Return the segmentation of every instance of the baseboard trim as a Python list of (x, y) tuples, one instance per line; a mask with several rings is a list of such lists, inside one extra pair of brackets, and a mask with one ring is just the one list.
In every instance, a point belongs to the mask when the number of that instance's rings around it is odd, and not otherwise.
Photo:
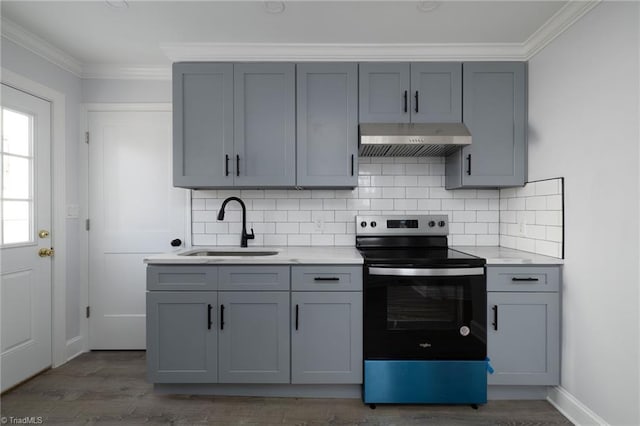
[(154, 392), (160, 394), (216, 395), (235, 396), (274, 397), (322, 398), (337, 398), (362, 399), (362, 385), (358, 384), (328, 385), (307, 385), (285, 384), (156, 384), (154, 386)]
[(66, 362), (67, 362), (85, 352), (84, 347), (84, 336), (77, 336), (66, 341)]
[(523, 386), (509, 385), (488, 385), (488, 400), (545, 400), (548, 394), (547, 386), (531, 386), (527, 385)]
[(548, 391), (547, 400), (551, 404), (574, 424), (579, 425), (591, 425), (610, 426), (607, 422), (591, 410), (565, 389), (559, 385), (555, 387), (550, 387)]

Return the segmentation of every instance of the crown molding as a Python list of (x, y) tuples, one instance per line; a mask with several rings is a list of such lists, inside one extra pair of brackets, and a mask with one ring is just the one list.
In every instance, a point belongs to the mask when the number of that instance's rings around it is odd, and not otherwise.
[(563, 33), (572, 25), (588, 12), (601, 3), (602, 0), (571, 0), (559, 10), (533, 34), (522, 44), (526, 53), (526, 60), (530, 59), (538, 53), (555, 39)]
[(49, 43), (43, 39), (29, 32), (17, 24), (3, 17), (1, 18), (1, 36), (17, 44), (54, 64), (63, 69), (79, 77), (81, 76), (83, 68), (83, 64), (70, 55)]
[[(603, 0), (570, 0), (543, 25), (523, 43), (492, 43), (432, 44), (428, 43), (386, 44), (277, 43), (161, 43), (159, 47), (172, 62), (187, 61), (311, 61), (387, 61), (391, 62), (408, 61), (528, 61), (588, 12)], [(85, 64), (13, 22), (3, 17), (1, 32), (2, 36), (73, 74), (85, 79), (171, 80), (171, 66), (138, 66)]]
[(81, 77), (85, 79), (114, 79), (137, 80), (171, 80), (172, 76), (171, 71), (171, 66), (141, 66), (137, 67), (112, 65), (94, 65), (84, 65)]
[(518, 43), (477, 44), (475, 43), (461, 44), (348, 44), (299, 43), (164, 43), (159, 46), (172, 62), (191, 61), (393, 61), (440, 61), (455, 60), (488, 61), (523, 60), (527, 57), (522, 45)]

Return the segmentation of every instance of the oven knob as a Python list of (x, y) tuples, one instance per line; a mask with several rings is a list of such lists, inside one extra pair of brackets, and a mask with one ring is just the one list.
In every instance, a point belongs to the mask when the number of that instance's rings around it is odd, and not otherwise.
[(366, 221), (362, 221), (360, 224), (361, 227), (364, 228), (368, 225), (367, 224)]
[(445, 225), (445, 221), (439, 221), (438, 224), (439, 227), (444, 227)]
[(374, 228), (377, 226), (377, 223), (374, 221), (371, 222), (371, 227)]
[(429, 221), (428, 224), (429, 227), (434, 227), (435, 225), (435, 221)]

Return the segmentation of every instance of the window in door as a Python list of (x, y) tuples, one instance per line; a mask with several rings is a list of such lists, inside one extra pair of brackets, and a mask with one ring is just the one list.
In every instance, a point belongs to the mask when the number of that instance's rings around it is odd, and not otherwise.
[(33, 186), (34, 178), (34, 151), (33, 147), (34, 131), (33, 116), (6, 108), (2, 108), (1, 128), (2, 140), (0, 151), (0, 157), (2, 164), (1, 186), (2, 190), (0, 197), (1, 201), (0, 214), (0, 240), (2, 245), (26, 244), (34, 242), (34, 190)]

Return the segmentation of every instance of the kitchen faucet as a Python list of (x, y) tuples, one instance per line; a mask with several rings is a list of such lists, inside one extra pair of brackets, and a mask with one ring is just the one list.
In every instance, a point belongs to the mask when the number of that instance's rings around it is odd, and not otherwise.
[(246, 230), (246, 207), (243, 201), (239, 197), (232, 196), (224, 200), (217, 216), (217, 220), (224, 220), (225, 208), (228, 202), (236, 200), (241, 205), (242, 211), (242, 226), (241, 243), (241, 247), (247, 247), (247, 240), (256, 238), (255, 237), (253, 228), (251, 228), (251, 234), (248, 234)]

